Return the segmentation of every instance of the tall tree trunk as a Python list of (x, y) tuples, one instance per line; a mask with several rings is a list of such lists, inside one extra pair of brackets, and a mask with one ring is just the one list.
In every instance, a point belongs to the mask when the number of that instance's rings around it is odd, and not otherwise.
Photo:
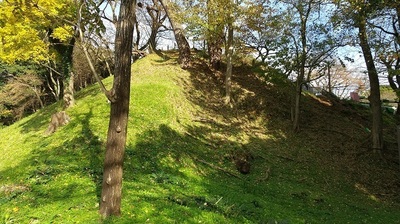
[(67, 86), (64, 85), (63, 99), (64, 105), (63, 107), (66, 108), (74, 106), (74, 102), (75, 102), (73, 86), (74, 79), (73, 68), (72, 70), (73, 63), (72, 59), (73, 55), (73, 51), (76, 39), (74, 36), (69, 43), (67, 47), (67, 49), (64, 53), (63, 60), (62, 62), (64, 67), (64, 72), (63, 70), (64, 76), (64, 81), (69, 83), (65, 83)]
[(171, 24), (178, 47), (179, 53), (179, 57), (178, 61), (181, 67), (185, 69), (186, 68), (190, 67), (191, 61), (190, 50), (190, 46), (183, 32), (183, 28), (181, 24), (180, 23), (176, 21), (175, 14), (169, 8), (170, 0), (159, 0), (162, 5), (168, 17)]
[(311, 3), (309, 3), (308, 7), (305, 13), (303, 10), (298, 10), (300, 14), (301, 20), (301, 37), (302, 51), (300, 57), (299, 72), (298, 77), (296, 83), (294, 112), (293, 129), (294, 131), (298, 131), (299, 129), (300, 111), (300, 101), (302, 93), (302, 87), (304, 83), (305, 71), (306, 62), (307, 56), (307, 21), (309, 14), (311, 10)]
[(370, 94), (369, 99), (371, 107), (372, 115), (372, 148), (375, 150), (383, 150), (383, 143), (382, 120), (382, 114), (380, 94), (379, 80), (377, 71), (374, 62), (370, 47), (368, 41), (366, 22), (366, 16), (360, 13), (357, 26), (358, 26), (358, 32), (360, 43), (364, 57), (367, 68), (370, 85)]
[(99, 212), (104, 218), (113, 215), (118, 216), (122, 213), (120, 209), (121, 205), (122, 179), (124, 154), (126, 142), (129, 107), (130, 95), (131, 69), (132, 46), (135, 17), (135, 10), (136, 0), (122, 0), (116, 29), (115, 46), (115, 69), (113, 86), (111, 90), (111, 107), (105, 157), (100, 206)]
[[(68, 93), (68, 86), (64, 86), (69, 84), (67, 83), (63, 83), (68, 81), (69, 79), (70, 72), (72, 71), (72, 67), (73, 63), (72, 64), (73, 51), (76, 39), (73, 36), (68, 44), (63, 43), (59, 40), (52, 37), (53, 30), (49, 28), (48, 32), (49, 38), (49, 42), (54, 45), (53, 46), (54, 50), (59, 54), (61, 58), (60, 65), (60, 72), (61, 76), (60, 81), (60, 93), (58, 101), (63, 99), (65, 103), (68, 99), (64, 98), (64, 94), (66, 93), (68, 94), (67, 98), (72, 99), (70, 100), (74, 101), (74, 97), (73, 93)], [(63, 106), (66, 108), (73, 105), (68, 104)]]
[(222, 47), (225, 39), (224, 32), (224, 25), (220, 22), (222, 16), (217, 9), (218, 8), (222, 7), (226, 10), (227, 5), (223, 5), (220, 1), (216, 0), (207, 0), (207, 15), (208, 19), (207, 42), (208, 52), (210, 63), (212, 68), (219, 70), (221, 66), (222, 56)]
[(234, 32), (232, 23), (231, 22), (228, 26), (228, 37), (226, 49), (227, 61), (227, 66), (225, 80), (225, 104), (227, 105), (231, 103), (231, 84), (232, 70), (232, 66), (233, 46), (233, 32)]
[(218, 70), (219, 69), (221, 68), (222, 49), (221, 47), (223, 43), (223, 35), (217, 34), (218, 35), (209, 38), (208, 43), (208, 52), (209, 54), (211, 67)]

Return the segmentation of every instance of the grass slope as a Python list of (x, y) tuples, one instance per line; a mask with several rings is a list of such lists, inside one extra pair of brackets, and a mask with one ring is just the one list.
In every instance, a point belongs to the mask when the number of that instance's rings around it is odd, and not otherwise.
[[(364, 127), (368, 125), (361, 115), (353, 116), (361, 111), (341, 104), (324, 108), (329, 100), (307, 97), (304, 102), (303, 120), (309, 127), (298, 135), (290, 132), (290, 110), (288, 106), (288, 93), (276, 87), (262, 83), (247, 70), (238, 70), (234, 80), (234, 96), (235, 104), (233, 108), (223, 106), (221, 98), (221, 76), (210, 71), (200, 63), (187, 71), (180, 70), (173, 59), (163, 59), (151, 54), (133, 65), (132, 96), (127, 148), (125, 157), (122, 210), (122, 217), (103, 221), (107, 223), (399, 223), (398, 173), (390, 161), (383, 165), (368, 152), (355, 157), (366, 134)], [(98, 207), (105, 139), (108, 123), (109, 106), (96, 85), (77, 93), (77, 105), (67, 111), (73, 120), (48, 138), (44, 136), (50, 115), (61, 108), (56, 103), (8, 127), (0, 129), (0, 223), (99, 223)], [(252, 169), (249, 175), (241, 175), (234, 167), (231, 157), (252, 154)], [(109, 87), (112, 81), (110, 77), (104, 81)]]

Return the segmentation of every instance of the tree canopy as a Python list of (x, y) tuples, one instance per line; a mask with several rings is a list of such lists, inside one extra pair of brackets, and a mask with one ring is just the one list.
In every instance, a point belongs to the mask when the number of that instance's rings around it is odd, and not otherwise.
[(73, 21), (75, 14), (75, 5), (73, 1), (65, 0), (47, 0), (34, 2), (32, 1), (20, 1), (10, 0), (10, 1), (0, 1), (0, 59), (6, 62), (11, 63), (17, 61), (27, 61), (44, 62), (50, 60), (54, 60), (57, 56), (54, 51), (49, 50), (51, 43), (50, 38), (56, 39), (61, 43), (68, 43), (74, 34), (73, 24), (68, 21)]

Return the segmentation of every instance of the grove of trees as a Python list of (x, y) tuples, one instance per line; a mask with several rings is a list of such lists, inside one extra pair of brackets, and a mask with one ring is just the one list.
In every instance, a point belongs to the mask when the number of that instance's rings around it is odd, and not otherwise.
[[(0, 0), (0, 125), (9, 125), (25, 115), (56, 101), (62, 100), (65, 108), (72, 106), (74, 92), (96, 81), (111, 104), (109, 125), (104, 166), (100, 211), (102, 216), (120, 215), (123, 158), (126, 141), (130, 94), (131, 63), (149, 52), (161, 53), (171, 42), (175, 42), (179, 56), (178, 62), (183, 69), (189, 69), (194, 59), (191, 48), (202, 51), (208, 60), (211, 71), (223, 73), (225, 94), (220, 98), (227, 104), (233, 104), (231, 97), (231, 77), (237, 63), (245, 57), (253, 60), (253, 65), (262, 68), (266, 79), (272, 76), (291, 81), (294, 93), (291, 99), (293, 128), (294, 132), (301, 131), (301, 98), (304, 87), (318, 84), (328, 93), (346, 96), (343, 91), (352, 86), (363, 89), (366, 85), (353, 72), (352, 63), (357, 58), (350, 58), (345, 49), (354, 49), (362, 54), (368, 79), (372, 124), (371, 131), (372, 149), (379, 151), (384, 149), (380, 89), (380, 82), (387, 81), (395, 93), (400, 97), (400, 2), (396, 0), (191, 0), (123, 0), (119, 1), (103, 0), (40, 0), (34, 1)], [(108, 75), (114, 75), (113, 87), (108, 91), (101, 80)], [(378, 79), (382, 73), (388, 80)]]

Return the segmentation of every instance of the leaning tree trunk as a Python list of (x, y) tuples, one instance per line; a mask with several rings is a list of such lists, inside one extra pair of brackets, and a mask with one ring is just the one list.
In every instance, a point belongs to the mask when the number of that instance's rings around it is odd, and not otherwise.
[(369, 99), (371, 107), (372, 115), (372, 148), (375, 150), (383, 150), (383, 142), (382, 119), (382, 114), (380, 94), (379, 80), (377, 71), (374, 62), (370, 47), (368, 41), (367, 31), (366, 26), (366, 16), (360, 15), (358, 26), (360, 44), (364, 57), (367, 68), (370, 85), (370, 94)]
[(104, 218), (112, 215), (119, 216), (121, 213), (120, 209), (121, 205), (122, 179), (124, 154), (126, 142), (129, 107), (130, 95), (131, 68), (132, 46), (135, 15), (135, 10), (136, 0), (122, 0), (116, 29), (115, 46), (115, 69), (113, 86), (111, 90), (111, 108), (105, 156), (101, 198), (99, 212)]
[(181, 24), (180, 23), (176, 21), (175, 14), (169, 9), (170, 0), (159, 0), (162, 5), (168, 17), (172, 27), (178, 47), (179, 54), (179, 58), (178, 61), (182, 69), (183, 68), (189, 68), (191, 63), (190, 48), (190, 46), (183, 32), (183, 28)]

